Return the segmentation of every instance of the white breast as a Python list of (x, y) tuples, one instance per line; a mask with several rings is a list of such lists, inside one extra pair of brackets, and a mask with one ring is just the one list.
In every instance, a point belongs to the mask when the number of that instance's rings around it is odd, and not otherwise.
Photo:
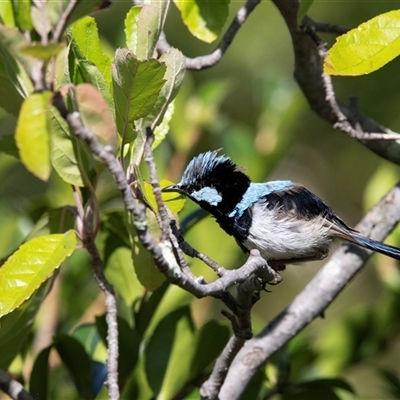
[(277, 210), (268, 210), (262, 205), (256, 203), (253, 207), (252, 224), (247, 238), (244, 242), (245, 247), (249, 249), (258, 249), (263, 257), (267, 260), (283, 260), (313, 257), (319, 252), (328, 251), (333, 240), (330, 234), (332, 224), (322, 217), (315, 218), (308, 221), (304, 220), (299, 221), (288, 218), (281, 219), (277, 218)]

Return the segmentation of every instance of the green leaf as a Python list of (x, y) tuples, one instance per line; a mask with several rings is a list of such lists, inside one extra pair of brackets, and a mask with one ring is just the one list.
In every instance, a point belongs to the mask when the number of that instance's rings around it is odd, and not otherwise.
[(68, 62), (70, 82), (75, 85), (85, 82), (91, 84), (98, 89), (106, 101), (110, 109), (114, 112), (114, 105), (111, 94), (110, 87), (104, 75), (100, 70), (92, 61), (88, 60), (76, 41), (72, 39), (70, 45), (70, 50), (68, 53)]
[(144, 335), (153, 317), (157, 311), (162, 300), (170, 285), (168, 281), (165, 281), (159, 288), (150, 294), (149, 292), (143, 300), (138, 311), (135, 316), (136, 327), (142, 337)]
[(29, 391), (31, 395), (35, 398), (42, 400), (47, 400), (48, 396), (48, 389), (49, 367), (49, 360), (48, 360), (52, 346), (49, 346), (45, 348), (38, 354), (34, 363), (30, 377), (29, 386)]
[(90, 84), (82, 83), (75, 88), (76, 99), (83, 123), (92, 130), (94, 134), (102, 144), (111, 146), (115, 154), (118, 148), (118, 137), (116, 127), (114, 121), (113, 116), (107, 103), (100, 92), (95, 87)]
[(175, 110), (175, 106), (174, 102), (171, 102), (168, 106), (166, 110), (163, 118), (161, 122), (154, 130), (154, 141), (152, 147), (153, 150), (159, 146), (166, 137), (169, 132), (170, 128), (170, 123), (172, 119)]
[[(26, 46), (28, 44), (24, 37), (15, 29), (6, 27), (0, 26), (0, 85), (2, 89), (0, 92), (0, 106), (13, 115), (18, 116), (23, 100), (33, 89), (32, 85), (25, 70), (30, 72), (29, 60), (23, 57), (19, 57), (20, 53), (18, 49), (22, 46)], [(20, 63), (23, 59), (23, 64)]]
[(360, 75), (370, 73), (380, 68), (396, 57), (400, 54), (400, 10), (395, 10), (377, 16), (339, 37), (336, 42), (329, 51), (324, 64), (324, 72), (331, 75)]
[(87, 186), (92, 174), (92, 170), (93, 158), (89, 152), (85, 151), (84, 144), (80, 142), (74, 137), (70, 135), (68, 125), (58, 112), (52, 106), (51, 111), (51, 129), (52, 133), (51, 140), (51, 163), (58, 174), (65, 182), (82, 187)]
[(144, 248), (137, 235), (135, 234), (131, 240), (133, 241), (132, 248), (132, 257), (135, 270), (137, 277), (140, 282), (147, 290), (151, 291), (155, 290), (162, 285), (166, 278), (157, 268), (154, 263), (154, 261), (148, 250)]
[(174, 0), (175, 5), (179, 9), (183, 21), (193, 36), (205, 42), (210, 43), (216, 39), (221, 31), (227, 19), (229, 11), (229, 0), (188, 0), (184, 1), (178, 0)]
[(21, 31), (29, 31), (33, 28), (32, 24), (31, 15), (31, 0), (13, 0), (12, 3), (13, 3), (14, 15), (17, 26), (19, 27)]
[[(142, 128), (151, 125), (153, 129), (162, 122), (168, 106), (176, 96), (182, 84), (185, 73), (185, 59), (182, 53), (178, 49), (171, 48), (168, 52), (163, 53), (159, 60), (166, 65), (166, 71), (164, 77), (165, 83), (159, 93), (158, 98), (153, 111), (149, 115), (145, 117), (141, 124)], [(160, 136), (156, 139), (160, 142)]]
[(118, 209), (110, 209), (102, 211), (102, 216), (99, 235), (100, 242), (103, 239), (103, 243), (99, 243), (105, 264), (107, 264), (108, 260), (115, 250), (121, 247), (131, 248), (129, 234), (127, 228), (127, 219), (125, 210), (116, 208)]
[[(68, 14), (66, 22), (64, 27), (63, 32), (74, 22), (81, 18), (86, 16), (92, 12), (102, 9), (107, 7), (110, 2), (102, 0), (78, 0), (73, 7), (71, 12)], [(57, 26), (65, 11), (68, 6), (69, 8), (71, 1), (69, 0), (59, 0), (55, 1), (47, 1), (45, 5), (46, 15), (50, 22), (53, 28)]]
[(106, 82), (111, 86), (111, 59), (103, 51), (99, 37), (97, 25), (95, 21), (92, 17), (85, 17), (74, 23), (71, 30), (74, 40), (85, 58), (90, 61), (98, 68)]
[(0, 18), (3, 24), (4, 24), (9, 27), (13, 27), (15, 26), (15, 22), (13, 9), (12, 4), (12, 0), (3, 0), (5, 1), (0, 1)]
[(145, 368), (148, 381), (157, 399), (171, 399), (187, 380), (189, 376), (190, 368), (194, 349), (193, 348), (194, 329), (189, 306), (185, 306), (168, 314), (165, 318), (161, 320), (151, 336), (145, 349)]
[(141, 7), (133, 7), (128, 14), (125, 20), (125, 31), (127, 46), (139, 59), (147, 59), (153, 57), (154, 51), (164, 22), (167, 9), (168, 1), (164, 0), (160, 1), (151, 0)]
[[(14, 157), (19, 160), (19, 152), (15, 139), (15, 134), (4, 133), (4, 135), (0, 135), (0, 151), (5, 153)], [(1, 79), (0, 77), (0, 81), (1, 83)]]
[(6, 370), (19, 352), (29, 335), (31, 331), (34, 322), (34, 318), (42, 302), (50, 290), (55, 279), (52, 277), (45, 282), (33, 295), (30, 299), (26, 301), (18, 308), (9, 314), (0, 318), (0, 368)]
[(129, 307), (132, 306), (135, 300), (143, 295), (144, 289), (137, 279), (132, 261), (131, 252), (127, 247), (118, 247), (111, 255), (108, 260), (105, 271), (106, 278), (114, 287), (118, 295), (121, 296), (124, 301)]
[(297, 22), (300, 24), (305, 16), (307, 15), (308, 11), (313, 3), (315, 1), (313, 0), (299, 0), (299, 7), (297, 17)]
[(397, 374), (393, 371), (392, 371), (385, 369), (379, 369), (379, 375), (382, 377), (386, 384), (386, 391), (390, 393), (390, 394), (393, 399), (397, 399), (400, 398), (400, 380)]
[(341, 398), (337, 392), (339, 392), (337, 389), (343, 390), (347, 392), (354, 393), (354, 391), (350, 385), (343, 379), (331, 379), (328, 378), (324, 379), (316, 379), (311, 381), (303, 382), (288, 387), (281, 397), (282, 400), (303, 400), (313, 399), (336, 400), (341, 400)]
[(56, 234), (39, 237), (32, 240), (24, 244), (10, 257), (7, 260), (0, 269), (0, 292), (2, 293), (0, 301), (0, 316), (3, 316), (11, 312), (18, 307), (36, 291), (40, 286), (60, 265), (64, 260), (68, 256), (74, 251), (76, 244), (76, 237), (74, 231), (69, 231), (64, 234)]
[(91, 361), (84, 348), (78, 340), (68, 335), (63, 334), (61, 335), (57, 335), (54, 339), (54, 345), (62, 360), (74, 380), (77, 389), (81, 396), (86, 400), (92, 400), (93, 398), (92, 392)]
[(118, 49), (115, 58), (112, 68), (112, 73), (115, 103), (116, 107), (116, 117), (119, 134), (124, 138), (133, 130), (132, 123), (136, 120), (145, 116), (152, 111), (158, 99), (159, 93), (164, 83), (163, 77), (166, 70), (166, 66), (155, 59), (141, 61), (136, 58), (133, 53), (126, 49)]
[(128, 49), (135, 53), (137, 49), (137, 41), (138, 37), (137, 30), (138, 17), (141, 10), (143, 6), (133, 6), (129, 11), (124, 21), (125, 29), (126, 44)]
[(211, 320), (205, 324), (196, 332), (195, 336), (194, 347), (195, 351), (192, 358), (190, 368), (190, 379), (194, 379), (203, 373), (206, 368), (219, 356), (229, 339), (230, 335), (230, 331), (227, 325), (223, 325), (216, 321)]
[(37, 42), (35, 42), (28, 46), (22, 47), (20, 49), (22, 53), (47, 61), (53, 57), (58, 55), (64, 47), (62, 44), (55, 43), (51, 43), (47, 45), (43, 45)]
[(50, 156), (50, 144), (49, 131), (50, 120), (49, 113), (51, 96), (51, 92), (44, 92), (40, 93), (35, 93), (31, 95), (23, 102), (17, 124), (16, 133), (16, 140), (20, 155), (21, 160), (29, 171), (42, 180), (48, 180), (51, 171)]
[[(99, 334), (95, 324), (82, 324), (75, 328), (72, 334), (72, 336), (80, 342), (91, 359), (93, 357), (98, 347), (99, 343), (103, 346), (104, 345)], [(101, 361), (106, 362), (106, 351), (104, 357)]]
[[(167, 193), (162, 193), (162, 199), (173, 214), (176, 215), (181, 211), (185, 203), (186, 199), (182, 195), (175, 193), (165, 192)], [(155, 212), (157, 212), (157, 205), (152, 186), (147, 182), (143, 182), (143, 192), (145, 199), (147, 203), (151, 208)], [(169, 186), (173, 184), (171, 181), (163, 179), (164, 180), (160, 180), (160, 184), (161, 188)]]

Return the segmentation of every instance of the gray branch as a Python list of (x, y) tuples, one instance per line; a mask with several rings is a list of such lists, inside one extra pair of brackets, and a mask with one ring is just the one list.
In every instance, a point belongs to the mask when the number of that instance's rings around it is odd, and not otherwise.
[[(336, 128), (359, 141), (369, 149), (378, 155), (396, 164), (400, 164), (400, 144), (393, 140), (384, 140), (376, 134), (393, 135), (391, 139), (399, 139), (391, 130), (384, 127), (375, 121), (361, 113), (353, 104), (345, 105), (336, 99), (332, 87), (327, 86), (327, 82), (324, 78), (318, 38), (311, 33), (319, 27), (313, 27), (313, 23), (305, 17), (302, 30), (297, 24), (297, 14), (299, 5), (298, 1), (272, 0), (282, 15), (291, 35), (295, 61), (294, 76), (313, 111), (330, 123)], [(340, 113), (345, 118), (339, 119), (337, 110), (332, 109), (332, 96), (339, 107)], [(306, 29), (308, 25), (312, 31)]]
[[(267, 325), (260, 334), (248, 341), (238, 354), (232, 364), (219, 394), (219, 400), (234, 400), (239, 399), (242, 392), (259, 367), (264, 363), (279, 349), (323, 312), (361, 269), (372, 253), (368, 250), (346, 244), (337, 250), (331, 258), (307, 286), (293, 301), (290, 305)], [(383, 240), (394, 228), (400, 220), (400, 183), (387, 193), (383, 199), (368, 212), (356, 228), (364, 235), (377, 240)]]
[[(233, 40), (236, 34), (245, 22), (250, 14), (260, 2), (262, 0), (247, 0), (245, 4), (240, 8), (224, 35), (214, 51), (207, 55), (195, 57), (196, 58), (185, 57), (186, 61), (186, 68), (192, 70), (200, 70), (212, 67), (220, 62), (223, 56)], [(167, 41), (165, 34), (162, 31), (157, 46), (158, 53), (163, 53), (169, 50), (171, 46)]]
[(14, 379), (4, 371), (0, 369), (0, 390), (7, 394), (11, 399), (16, 400), (34, 400), (34, 398), (26, 391), (21, 383)]
[[(107, 359), (107, 383), (109, 398), (113, 400), (118, 400), (120, 396), (118, 382), (118, 358), (119, 354), (118, 343), (117, 302), (116, 295), (113, 287), (107, 280), (104, 274), (104, 265), (95, 243), (96, 229), (93, 229), (93, 210), (89, 209), (86, 216), (80, 233), (83, 244), (91, 258), (94, 277), (100, 288), (104, 292), (105, 296), (107, 331), (108, 356)], [(53, 104), (58, 110), (76, 136), (90, 145), (93, 152), (103, 158), (109, 160), (109, 170), (115, 170), (119, 167), (112, 162), (115, 158), (110, 149), (101, 145), (90, 130), (83, 126), (79, 113), (75, 112), (69, 112), (59, 92), (53, 96)], [(121, 186), (123, 184), (116, 179), (117, 183)]]

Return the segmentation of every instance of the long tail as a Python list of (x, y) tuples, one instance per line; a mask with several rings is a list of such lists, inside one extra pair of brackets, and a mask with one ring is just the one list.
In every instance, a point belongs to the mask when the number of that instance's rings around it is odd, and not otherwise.
[(400, 248), (385, 244), (375, 240), (352, 233), (351, 232), (351, 237), (353, 238), (355, 243), (361, 246), (366, 248), (380, 253), (398, 260), (400, 260)]

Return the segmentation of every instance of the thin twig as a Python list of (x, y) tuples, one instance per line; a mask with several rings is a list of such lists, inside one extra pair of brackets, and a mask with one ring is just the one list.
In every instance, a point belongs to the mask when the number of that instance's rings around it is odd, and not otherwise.
[[(186, 57), (186, 68), (192, 70), (200, 70), (212, 67), (221, 61), (221, 59), (232, 42), (236, 34), (243, 25), (251, 13), (260, 2), (262, 0), (247, 0), (245, 4), (240, 8), (215, 50), (210, 54), (193, 58)], [(158, 53), (163, 53), (169, 50), (171, 47), (166, 38), (164, 32), (161, 32), (157, 46)]]
[(223, 310), (223, 315), (228, 318), (231, 322), (233, 330), (233, 335), (218, 358), (215, 364), (212, 372), (208, 378), (203, 384), (200, 391), (202, 399), (210, 400), (218, 398), (218, 394), (228, 372), (231, 364), (235, 356), (243, 346), (252, 336), (251, 310), (256, 301), (260, 300), (260, 291), (264, 287), (256, 277), (250, 277), (242, 283), (238, 285), (237, 291), (237, 295), (235, 300), (236, 308), (233, 314), (228, 313)]
[(326, 23), (317, 22), (312, 20), (310, 17), (306, 16), (303, 20), (303, 25), (305, 25), (312, 26), (315, 31), (315, 32), (326, 33), (330, 33), (340, 35), (347, 33), (350, 29), (346, 27), (343, 26)]
[[(326, 100), (327, 86), (323, 78), (322, 60), (319, 51), (320, 39), (316, 40), (316, 29), (304, 23), (300, 30), (297, 21), (298, 1), (272, 0), (280, 12), (286, 24), (291, 37), (291, 42), (293, 46), (294, 60), (294, 76), (313, 111), (332, 125), (338, 122), (338, 116), (333, 112), (331, 104)], [(341, 111), (346, 117), (349, 124), (336, 126), (348, 135), (358, 140), (366, 147), (381, 157), (400, 165), (400, 158), (399, 144), (397, 136), (389, 136), (390, 139), (386, 140), (386, 134), (393, 135), (392, 131), (386, 128), (351, 106), (336, 100)]]
[[(342, 111), (337, 101), (332, 82), (331, 76), (322, 72), (322, 80), (326, 93), (326, 99), (338, 121), (332, 125), (333, 127), (360, 141), (377, 140), (400, 140), (400, 134), (396, 133), (387, 133), (365, 132), (361, 130), (361, 126), (359, 129), (354, 128), (346, 116)], [(325, 60), (327, 54), (325, 44), (321, 43), (318, 47), (318, 53), (322, 60)]]
[[(107, 330), (108, 356), (107, 360), (108, 380), (108, 390), (110, 399), (115, 400), (119, 399), (118, 374), (118, 336), (117, 313), (117, 304), (115, 292), (112, 286), (107, 280), (104, 274), (104, 265), (94, 241), (96, 230), (92, 220), (94, 214), (94, 210), (88, 210), (80, 233), (81, 239), (91, 258), (93, 268), (94, 276), (101, 290), (105, 293)], [(118, 185), (123, 186), (127, 192), (129, 189), (125, 177), (121, 178), (119, 171), (121, 168), (112, 152), (112, 148), (102, 146), (95, 137), (91, 130), (83, 126), (79, 113), (74, 112), (70, 113), (66, 107), (60, 93), (56, 93), (53, 98), (53, 104), (59, 111), (62, 116), (67, 122), (76, 136), (90, 144), (92, 151), (101, 158), (108, 160), (109, 164), (107, 164), (110, 170), (117, 171), (115, 179)], [(124, 184), (119, 183), (122, 178)]]
[(63, 32), (66, 26), (68, 18), (72, 12), (77, 3), (77, 0), (70, 0), (69, 4), (67, 6), (62, 14), (53, 34), (52, 41), (57, 43), (60, 39)]
[(209, 378), (203, 384), (200, 389), (200, 393), (202, 400), (214, 400), (218, 398), (218, 394), (227, 374), (230, 365), (239, 351), (243, 346), (246, 341), (247, 340), (243, 337), (232, 335), (220, 356), (218, 358), (215, 364), (212, 372)]
[(21, 383), (14, 379), (4, 371), (0, 369), (0, 389), (14, 400), (34, 400), (34, 398), (26, 391)]
[(176, 225), (176, 221), (171, 221), (171, 228), (173, 235), (177, 238), (179, 246), (184, 253), (190, 257), (199, 259), (212, 269), (220, 278), (225, 274), (227, 270), (221, 266), (216, 262), (206, 255), (199, 252), (195, 249), (188, 243), (184, 239), (181, 231)]
[(153, 188), (153, 193), (155, 197), (158, 211), (160, 217), (161, 225), (161, 237), (160, 241), (162, 242), (166, 241), (169, 236), (170, 229), (170, 225), (168, 213), (165, 205), (162, 199), (161, 194), (161, 189), (159, 181), (157, 177), (156, 165), (154, 161), (152, 150), (152, 146), (154, 139), (154, 135), (152, 129), (149, 127), (146, 128), (145, 153), (145, 160), (147, 164), (149, 170), (150, 176), (150, 182)]
[(90, 235), (83, 238), (83, 243), (91, 258), (94, 276), (97, 283), (105, 295), (107, 331), (108, 356), (107, 359), (107, 386), (110, 400), (118, 400), (120, 397), (118, 382), (118, 362), (119, 352), (118, 335), (117, 312), (117, 301), (115, 292), (113, 287), (107, 280), (104, 274), (104, 265), (94, 241), (94, 235)]

